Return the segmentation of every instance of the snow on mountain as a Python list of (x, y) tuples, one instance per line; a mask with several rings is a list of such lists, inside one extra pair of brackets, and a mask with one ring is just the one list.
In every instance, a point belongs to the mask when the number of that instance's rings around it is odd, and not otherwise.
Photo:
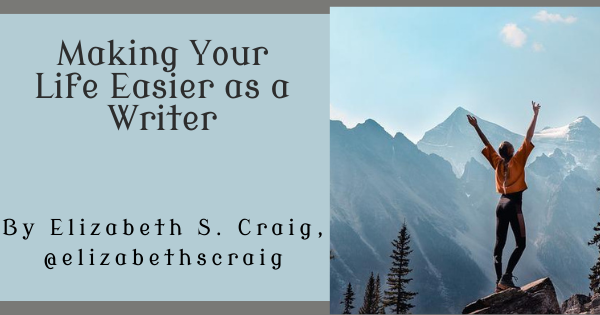
[[(465, 118), (469, 111), (459, 107), (449, 118), (429, 131), (416, 146), (400, 133), (392, 136), (372, 119), (349, 130), (339, 121), (330, 121), (330, 164), (331, 246), (336, 258), (331, 261), (331, 313), (340, 312), (339, 300), (349, 281), (355, 289), (357, 304), (361, 302), (365, 283), (371, 270), (385, 279), (389, 266), (390, 241), (395, 237), (402, 222), (406, 220), (413, 238), (411, 245), (414, 250), (411, 261), (413, 281), (410, 288), (418, 292), (414, 313), (457, 313), (466, 301), (491, 292), (494, 278), (492, 261), (495, 221), (494, 211), (499, 198), (494, 188), (494, 175), (481, 153), (481, 142)], [(593, 234), (592, 226), (597, 221), (600, 199), (595, 191), (600, 177), (600, 129), (584, 116), (565, 126), (556, 128), (546, 128), (534, 135), (535, 148), (525, 171), (529, 188), (524, 194), (523, 210), (527, 227), (528, 246), (515, 272), (522, 283), (551, 275), (560, 300), (576, 292), (584, 292), (587, 287), (587, 275), (598, 254), (585, 243)], [(493, 144), (504, 140), (519, 144), (524, 137), (479, 118), (480, 125)], [(509, 240), (503, 258), (507, 260), (513, 247)]]
[(536, 133), (535, 136), (541, 139), (558, 139), (570, 141), (577, 141), (581, 142), (586, 139), (583, 138), (591, 135), (600, 133), (600, 128), (597, 127), (590, 119), (585, 116), (581, 116), (569, 124), (564, 126), (555, 128), (549, 127), (543, 129), (543, 130)]
[[(425, 133), (424, 137), (417, 143), (418, 148), (424, 152), (437, 154), (451, 163), (453, 169), (457, 176), (461, 176), (464, 170), (465, 164), (472, 158), (487, 167), (489, 164), (480, 153), (483, 148), (481, 141), (476, 133), (468, 122), (466, 115), (474, 115), (462, 107), (458, 107), (445, 121)], [(478, 120), (479, 125), (486, 135), (492, 145), (497, 146), (503, 141), (509, 141), (518, 148), (524, 137), (495, 124), (476, 116)]]
[(542, 131), (535, 133), (535, 136), (540, 139), (566, 139), (568, 136), (569, 129), (567, 124), (567, 126), (559, 127), (555, 128), (549, 127), (544, 128)]
[(534, 152), (535, 156), (540, 155), (543, 153), (547, 155), (554, 151), (555, 148), (559, 148), (564, 152), (571, 154), (575, 157), (577, 164), (588, 170), (594, 167), (593, 163), (600, 152), (600, 128), (593, 123), (589, 118), (582, 116), (565, 126), (553, 128), (545, 128), (534, 135), (533, 141), (536, 146)]
[[(464, 171), (465, 164), (472, 158), (487, 167), (488, 163), (480, 153), (483, 147), (478, 136), (466, 119), (466, 115), (472, 113), (459, 106), (445, 121), (425, 133), (424, 137), (417, 143), (419, 149), (427, 153), (435, 153), (450, 162), (456, 175), (460, 177)], [(543, 154), (549, 155), (557, 148), (574, 156), (577, 164), (588, 170), (598, 166), (594, 164), (600, 158), (600, 128), (593, 123), (588, 117), (581, 116), (569, 124), (561, 127), (547, 127), (534, 134), (533, 143), (537, 146), (532, 153), (533, 158)], [(492, 145), (496, 147), (503, 141), (510, 141), (516, 148), (522, 143), (524, 136), (512, 132), (498, 125), (477, 117), (481, 128)]]

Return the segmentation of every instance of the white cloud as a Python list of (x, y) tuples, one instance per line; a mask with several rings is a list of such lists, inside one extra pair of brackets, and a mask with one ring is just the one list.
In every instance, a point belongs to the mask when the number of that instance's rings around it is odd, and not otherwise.
[(544, 45), (538, 42), (534, 42), (532, 45), (533, 50), (536, 52), (541, 52), (545, 51), (545, 47), (543, 46)]
[(577, 19), (576, 17), (570, 15), (566, 17), (564, 17), (559, 14), (552, 14), (545, 10), (541, 10), (533, 16), (533, 19), (543, 22), (559, 23), (570, 24), (574, 23), (578, 20)]
[(508, 45), (515, 48), (520, 48), (526, 43), (527, 39), (527, 35), (517, 25), (513, 23), (509, 23), (504, 26), (500, 33), (502, 37), (504, 42)]

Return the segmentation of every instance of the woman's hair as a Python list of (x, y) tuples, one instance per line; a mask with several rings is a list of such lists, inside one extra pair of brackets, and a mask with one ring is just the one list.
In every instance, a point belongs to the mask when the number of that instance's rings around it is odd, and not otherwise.
[(507, 141), (503, 141), (500, 145), (498, 151), (499, 155), (502, 157), (504, 166), (504, 179), (503, 186), (505, 195), (506, 193), (506, 182), (509, 177), (509, 169), (508, 165), (513, 155), (509, 155), (510, 148), (513, 147), (511, 143)]
[(498, 151), (499, 155), (507, 162), (512, 158), (512, 155), (509, 156), (509, 148), (513, 147), (511, 143), (507, 141), (503, 141), (500, 145)]

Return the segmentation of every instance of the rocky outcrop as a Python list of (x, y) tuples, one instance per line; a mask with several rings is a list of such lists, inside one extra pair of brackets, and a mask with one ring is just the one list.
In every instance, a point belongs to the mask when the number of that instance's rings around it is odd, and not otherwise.
[(467, 305), (463, 310), (462, 314), (559, 314), (561, 311), (556, 296), (555, 290), (550, 278), (543, 278), (523, 286), (521, 290), (511, 289), (505, 290), (501, 292), (492, 294)]
[(561, 309), (562, 313), (567, 314), (600, 314), (600, 295), (597, 294), (593, 296), (584, 295), (580, 294), (575, 294), (562, 303)]

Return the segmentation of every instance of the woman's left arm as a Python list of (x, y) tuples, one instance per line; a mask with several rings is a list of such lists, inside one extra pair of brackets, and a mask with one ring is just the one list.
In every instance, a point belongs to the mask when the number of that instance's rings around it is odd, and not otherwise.
[(531, 122), (528, 130), (526, 136), (526, 141), (530, 143), (532, 139), (535, 131), (536, 121), (537, 123), (537, 118), (541, 105), (532, 101), (532, 107), (534, 114), (533, 118)]

